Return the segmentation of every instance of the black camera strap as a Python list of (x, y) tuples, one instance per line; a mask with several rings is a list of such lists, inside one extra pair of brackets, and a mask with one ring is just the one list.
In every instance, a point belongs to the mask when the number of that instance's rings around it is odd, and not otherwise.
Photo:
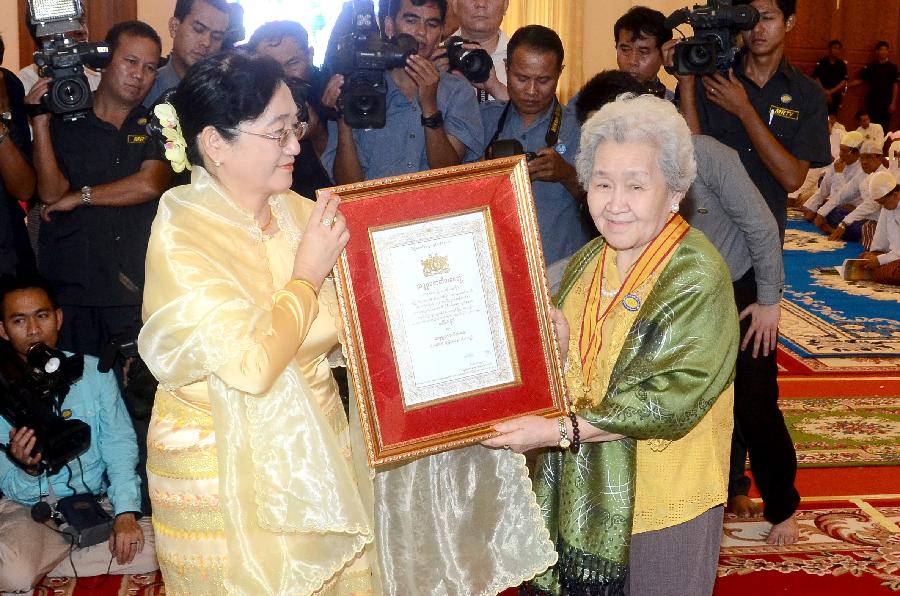
[[(562, 118), (562, 108), (558, 98), (554, 97), (554, 103), (553, 112), (547, 132), (545, 134), (545, 147), (555, 147), (559, 140)], [(489, 146), (497, 141), (503, 130), (509, 115), (512, 104), (511, 100), (507, 102), (501, 115), (495, 132), (488, 145)]]

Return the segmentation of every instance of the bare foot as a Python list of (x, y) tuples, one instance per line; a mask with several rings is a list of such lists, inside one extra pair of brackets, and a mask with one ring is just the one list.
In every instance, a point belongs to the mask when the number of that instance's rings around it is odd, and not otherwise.
[(728, 499), (727, 508), (731, 513), (740, 518), (749, 518), (758, 516), (762, 513), (762, 508), (760, 504), (745, 495), (736, 495)]
[(773, 526), (770, 531), (767, 538), (767, 543), (771, 545), (786, 546), (796, 543), (799, 538), (800, 531), (794, 515), (791, 515), (789, 518)]

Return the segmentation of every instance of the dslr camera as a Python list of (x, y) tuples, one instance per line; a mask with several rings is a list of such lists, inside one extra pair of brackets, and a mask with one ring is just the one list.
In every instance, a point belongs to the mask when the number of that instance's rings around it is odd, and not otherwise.
[(351, 31), (336, 43), (332, 71), (344, 75), (345, 81), (337, 103), (346, 123), (353, 128), (384, 128), (386, 121), (386, 102), (387, 88), (385, 78), (385, 70), (404, 66), (408, 57), (418, 52), (418, 43), (411, 35), (401, 34), (394, 39), (386, 41), (382, 39), (378, 26), (372, 0), (355, 0), (353, 4), (353, 19)]
[(85, 65), (95, 69), (101, 69), (108, 65), (111, 57), (109, 47), (105, 42), (95, 43), (77, 42), (68, 34), (81, 29), (80, 20), (83, 15), (82, 0), (28, 0), (28, 21), (43, 49), (34, 53), (34, 61), (41, 76), (53, 79), (48, 91), (41, 99), (45, 111), (60, 115), (65, 120), (75, 120), (85, 116), (92, 109), (92, 93), (84, 71)]
[(450, 71), (460, 71), (471, 83), (483, 83), (488, 80), (493, 64), (491, 57), (485, 49), (466, 49), (463, 44), (471, 43), (458, 36), (452, 36), (443, 42), (442, 47), (446, 48)]
[(63, 418), (60, 411), (62, 403), (72, 384), (83, 375), (84, 360), (82, 355), (67, 356), (62, 352), (38, 342), (29, 349), (24, 368), (14, 353), (4, 357), (2, 371), (0, 375), (0, 414), (15, 428), (28, 427), (34, 431), (36, 442), (31, 455), (42, 454), (41, 460), (38, 464), (39, 471), (52, 475), (89, 448), (91, 439), (91, 428), (81, 420)]
[(738, 32), (752, 29), (759, 21), (759, 12), (750, 5), (732, 6), (731, 0), (709, 0), (707, 5), (695, 5), (692, 10), (686, 7), (675, 11), (665, 20), (665, 27), (672, 29), (688, 22), (694, 29), (694, 36), (678, 43), (674, 49), (674, 63), (672, 68), (665, 68), (671, 74), (687, 75), (691, 74), (700, 75), (726, 72), (732, 65), (739, 50), (735, 43)]

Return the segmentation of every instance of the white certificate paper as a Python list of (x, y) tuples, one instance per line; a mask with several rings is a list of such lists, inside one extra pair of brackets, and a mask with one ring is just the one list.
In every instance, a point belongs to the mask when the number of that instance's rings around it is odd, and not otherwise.
[(506, 317), (501, 306), (501, 285), (489, 237), (488, 210), (450, 216), (371, 232), (373, 250), (384, 297), (393, 348), (399, 370), (404, 404), (408, 408), (518, 381), (518, 373), (511, 354)]

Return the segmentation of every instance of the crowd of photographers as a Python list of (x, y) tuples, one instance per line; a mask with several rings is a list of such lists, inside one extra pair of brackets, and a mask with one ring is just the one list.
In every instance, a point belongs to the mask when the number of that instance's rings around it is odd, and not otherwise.
[[(199, 60), (225, 50), (270, 56), (283, 67), (307, 130), (295, 164), (292, 190), (311, 198), (319, 188), (518, 154), (527, 156), (545, 259), (552, 272), (596, 234), (574, 166), (584, 119), (620, 92), (649, 93), (678, 102), (697, 139), (695, 145), (701, 175), (681, 213), (719, 247), (732, 273), (747, 353), (738, 360), (734, 457), (730, 496), (748, 509), (743, 466), (747, 449), (773, 527), (772, 540), (788, 544), (798, 537), (793, 515), (800, 498), (792, 483), (797, 460), (778, 408), (774, 348), (783, 275), (781, 259), (787, 192), (801, 186), (808, 168), (830, 163), (825, 102), (814, 82), (783, 61), (784, 35), (794, 26), (794, 0), (741, 1), (725, 16), (702, 9), (678, 11), (669, 18), (650, 8), (634, 7), (614, 27), (618, 72), (600, 73), (566, 106), (555, 93), (566, 60), (558, 34), (541, 24), (522, 27), (509, 38), (500, 28), (509, 0), (380, 0), (377, 18), (372, 1), (346, 2), (321, 68), (317, 68), (306, 30), (294, 21), (273, 21), (252, 32), (247, 42), (231, 49), (244, 35), (238, 7), (223, 0), (178, 0), (169, 27), (173, 52), (163, 61), (161, 36), (144, 22), (132, 21), (112, 26), (103, 44), (88, 44), (83, 22), (63, 35), (35, 36), (44, 52), (18, 76), (4, 69), (0, 86), (0, 273), (18, 275), (1, 294), (0, 334), (4, 339), (4, 403), (29, 398), (36, 391), (26, 383), (31, 346), (39, 342), (66, 355), (85, 354), (84, 372), (54, 404), (52, 416), (83, 420), (91, 426), (90, 449), (58, 466), (41, 465), (34, 430), (10, 418), (33, 420), (26, 408), (0, 410), (0, 442), (9, 433), (8, 451), (0, 466), (0, 557), (0, 591), (26, 590), (42, 576), (145, 571), (152, 567), (152, 531), (142, 516), (150, 513), (145, 480), (147, 422), (155, 385), (133, 349), (141, 318), (145, 251), (158, 200), (165, 189), (186, 182), (187, 172), (173, 173), (160, 145), (146, 129), (150, 112)], [(110, 517), (104, 567), (98, 544), (70, 551), (75, 539), (33, 523), (33, 506), (62, 499), (85, 493), (96, 496)], [(675, 45), (671, 28), (686, 22), (707, 35)], [(679, 98), (659, 80), (659, 71), (666, 62), (679, 79)], [(746, 46), (740, 55), (732, 40), (744, 29)], [(31, 201), (27, 232), (21, 207)]]

